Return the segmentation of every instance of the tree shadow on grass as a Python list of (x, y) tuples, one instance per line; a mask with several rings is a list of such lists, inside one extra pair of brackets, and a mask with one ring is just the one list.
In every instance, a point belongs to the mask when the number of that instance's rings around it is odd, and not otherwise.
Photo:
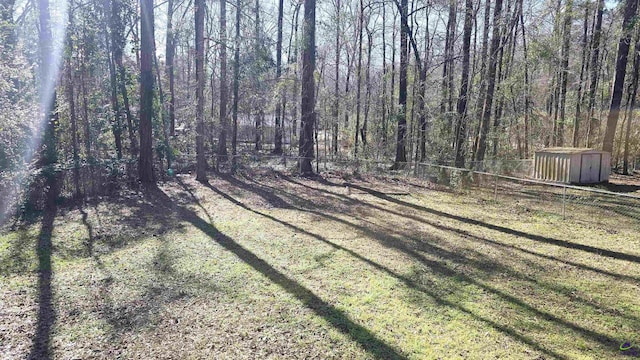
[[(637, 323), (638, 317), (620, 312), (576, 295), (572, 294), (572, 289), (540, 281), (530, 276), (514, 270), (500, 263), (495, 264), (490, 260), (477, 260), (483, 258), (482, 254), (476, 251), (470, 251), (477, 255), (472, 258), (430, 243), (403, 233), (398, 236), (388, 235), (398, 231), (391, 229), (373, 229), (359, 225), (333, 215), (308, 209), (299, 208), (295, 210), (311, 213), (337, 223), (341, 223), (354, 228), (390, 248), (396, 249), (410, 256), (425, 266), (431, 272), (446, 279), (454, 279), (478, 287), (489, 293), (496, 295), (503, 300), (518, 307), (525, 312), (576, 332), (593, 341), (600, 343), (608, 348), (616, 344), (616, 340), (609, 335), (586, 328), (529, 304), (525, 301), (501, 289), (479, 281), (474, 276), (458, 270), (441, 262), (425, 257), (424, 252), (455, 263), (459, 265), (466, 264), (486, 275), (491, 271), (506, 274), (517, 280), (528, 282), (537, 287), (554, 292), (572, 302), (578, 302), (599, 312), (604, 312), (611, 316), (622, 317)], [(335, 245), (326, 239), (264, 213), (253, 209), (212, 186), (208, 187), (215, 192), (235, 204), (249, 211), (311, 236), (326, 243)], [(533, 344), (522, 337), (516, 337), (514, 330), (502, 327), (498, 325), (498, 329), (544, 352), (548, 350)], [(442, 299), (448, 291), (441, 293), (432, 289), (428, 295)], [(433, 226), (439, 227), (445, 230), (454, 230), (434, 223)], [(486, 239), (478, 238), (494, 244), (497, 242)], [(280, 191), (288, 196), (298, 196)], [(417, 217), (413, 220), (422, 221), (425, 220)], [(415, 283), (411, 281), (411, 287), (416, 288)], [(248, 187), (244, 190), (251, 191), (253, 187)], [(406, 216), (406, 214), (394, 213), (399, 216)], [(460, 310), (465, 307), (454, 306)], [(449, 306), (456, 303), (448, 302)], [(393, 212), (387, 209), (380, 209), (387, 211)], [(412, 243), (407, 243), (407, 238)], [(406, 279), (400, 279), (406, 283)]]
[[(208, 187), (217, 194), (236, 205), (241, 207), (248, 211), (266, 218), (298, 232), (307, 235), (328, 245), (337, 250), (340, 250), (376, 269), (400, 281), (410, 288), (420, 292), (434, 299), (438, 305), (452, 308), (462, 312), (486, 324), (494, 329), (511, 337), (543, 353), (553, 357), (562, 359), (566, 357), (561, 354), (546, 348), (525, 335), (520, 334), (517, 330), (503, 325), (489, 318), (479, 315), (465, 305), (457, 303), (447, 299), (438, 290), (421, 285), (413, 279), (388, 268), (387, 267), (365, 257), (357, 252), (337, 244), (322, 236), (306, 230), (302, 228), (268, 214), (253, 209), (236, 199), (214, 187), (210, 185)], [(459, 278), (460, 274), (450, 269), (443, 269), (441, 264), (434, 269), (447, 276)], [(514, 300), (522, 304), (518, 298)], [(522, 305), (528, 307), (527, 303)], [(383, 355), (382, 358), (388, 358)], [(381, 355), (377, 353), (375, 355)]]
[[(347, 202), (354, 203), (394, 215), (408, 218), (419, 222), (424, 223), (444, 231), (454, 232), (461, 236), (470, 238), (495, 246), (507, 248), (515, 250), (552, 261), (556, 261), (561, 263), (608, 276), (625, 281), (636, 287), (640, 281), (640, 277), (616, 273), (603, 269), (579, 263), (549, 255), (533, 251), (519, 246), (503, 243), (473, 234), (468, 231), (444, 225), (439, 222), (435, 221), (406, 212), (399, 212), (387, 207), (383, 207), (335, 192), (332, 192), (318, 187), (314, 187), (301, 182), (299, 182), (288, 176), (282, 176), (282, 178), (289, 182), (305, 188), (310, 189), (319, 193), (333, 196)], [(342, 185), (330, 182), (321, 178), (318, 182), (324, 185), (335, 187), (340, 187)]]
[(51, 255), (52, 249), (52, 235), (57, 209), (56, 200), (58, 191), (54, 177), (47, 181), (48, 186), (46, 204), (37, 244), (38, 266), (38, 310), (36, 330), (33, 340), (31, 349), (28, 359), (52, 359), (50, 341), (51, 343), (52, 328), (56, 319), (56, 315), (53, 305), (53, 298), (52, 279), (53, 277)]
[[(231, 238), (221, 232), (213, 225), (201, 218), (194, 212), (184, 207), (179, 207), (177, 211), (182, 219), (188, 222), (211, 238), (224, 248), (232, 252), (244, 262), (292, 295), (319, 316), (323, 318), (337, 330), (349, 336), (365, 350), (378, 358), (389, 359), (405, 359), (404, 355), (378, 338), (369, 330), (350, 319), (347, 314), (323, 300), (310, 290), (276, 269), (264, 260), (260, 258)], [(154, 191), (153, 196), (161, 202), (171, 202), (170, 198), (160, 190)], [(225, 194), (225, 198), (232, 199), (229, 195)], [(212, 189), (216, 189), (210, 185), (205, 185)], [(241, 203), (234, 199), (234, 203), (241, 204)]]
[(359, 185), (350, 183), (348, 185), (356, 189), (363, 191), (380, 199), (399, 205), (438, 216), (455, 220), (469, 224), (483, 227), (510, 235), (524, 238), (535, 241), (587, 252), (594, 254), (637, 263), (640, 264), (640, 256), (631, 254), (604, 249), (596, 247), (538, 235), (528, 233), (498, 225), (491, 224), (474, 219), (448, 213), (394, 198), (378, 191)]

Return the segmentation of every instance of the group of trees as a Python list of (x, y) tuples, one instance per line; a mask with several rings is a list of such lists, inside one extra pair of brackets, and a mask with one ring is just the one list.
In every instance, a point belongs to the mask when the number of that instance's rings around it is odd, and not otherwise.
[(394, 159), (396, 169), (411, 161), (434, 161), (464, 166), (490, 159), (528, 159), (536, 148), (547, 146), (599, 147), (611, 152), (626, 174), (640, 151), (640, 133), (635, 108), (640, 67), (640, 29), (637, 0), (613, 4), (598, 0), (556, 0), (542, 3), (519, 0), (333, 0), (316, 4), (315, 0), (269, 3), (259, 0), (212, 1), (154, 0), (1, 0), (0, 11), (0, 172), (15, 169), (32, 160), (36, 139), (41, 137), (39, 164), (73, 164), (72, 168), (105, 160), (137, 161), (140, 181), (154, 182), (154, 169), (170, 168), (177, 157), (195, 157), (198, 180), (206, 180), (206, 168), (229, 162), (234, 168), (240, 151), (297, 152), (300, 172), (310, 173), (321, 142), (323, 155)]

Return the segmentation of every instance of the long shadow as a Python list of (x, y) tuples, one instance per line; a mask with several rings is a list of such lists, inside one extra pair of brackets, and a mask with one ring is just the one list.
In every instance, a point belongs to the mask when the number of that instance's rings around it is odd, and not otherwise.
[(531, 234), (521, 231), (497, 225), (487, 223), (477, 220), (461, 216), (448, 213), (394, 198), (378, 191), (355, 184), (349, 183), (345, 183), (351, 187), (363, 191), (380, 199), (399, 205), (432, 214), (438, 216), (455, 220), (469, 224), (483, 227), (511, 235), (526, 238), (531, 240), (583, 251), (599, 255), (632, 262), (640, 263), (640, 256), (603, 249), (587, 245), (574, 243), (563, 240), (556, 239), (539, 235)]
[[(590, 271), (613, 277), (617, 279), (627, 281), (635, 286), (640, 281), (640, 277), (616, 273), (587, 265), (536, 252), (517, 246), (503, 243), (473, 234), (467, 231), (451, 227), (420, 217), (407, 213), (401, 213), (388, 208), (379, 206), (369, 203), (341, 194), (310, 186), (306, 184), (296, 181), (285, 175), (281, 175), (282, 178), (292, 183), (321, 193), (337, 197), (344, 201), (356, 202), (360, 205), (368, 207), (391, 214), (411, 219), (420, 222), (425, 223), (442, 230), (454, 232), (495, 246), (511, 248), (525, 253), (579, 268)], [(338, 184), (321, 179), (320, 183), (331, 186), (341, 186)], [(271, 188), (275, 191), (283, 191), (276, 188)]]
[[(425, 242), (421, 239), (403, 233), (400, 237), (412, 240), (419, 251), (427, 251), (438, 256), (452, 260), (460, 264), (470, 264), (477, 268), (491, 268), (495, 271), (506, 273), (515, 278), (533, 283), (545, 289), (553, 291), (574, 301), (591, 307), (598, 311), (603, 311), (611, 315), (626, 318), (633, 321), (640, 321), (638, 317), (620, 312), (616, 309), (606, 308), (599, 304), (572, 294), (572, 289), (543, 282), (505, 266), (501, 264), (494, 264), (489, 261), (479, 261), (448, 250), (442, 247)], [(516, 246), (502, 243), (475, 235), (463, 230), (453, 228), (421, 218), (416, 218), (409, 216), (413, 220), (424, 223), (444, 231), (454, 232), (464, 237), (473, 239), (500, 248), (512, 249), (549, 260), (560, 262), (618, 278), (630, 282), (634, 287), (639, 279), (632, 276), (616, 274), (603, 270), (580, 264), (565, 261), (554, 257), (520, 248)], [(407, 249), (399, 237), (390, 242), (387, 238), (379, 236), (380, 231), (374, 231), (326, 213), (319, 213), (312, 210), (298, 209), (300, 211), (308, 212), (352, 227), (385, 244), (403, 251)], [(372, 207), (378, 210), (386, 211), (396, 216), (407, 217), (407, 214), (403, 214), (357, 200), (355, 201)], [(260, 185), (275, 191), (281, 192), (288, 196), (304, 199), (296, 195), (277, 188), (266, 185)], [(398, 231), (397, 229), (385, 228), (377, 224), (373, 224), (387, 234)], [(475, 250), (469, 250), (479, 258), (484, 258), (483, 254)], [(311, 188), (341, 197), (344, 195), (329, 192), (319, 189)], [(367, 221), (362, 219), (358, 220)]]
[(236, 205), (248, 211), (266, 218), (298, 232), (314, 238), (328, 245), (337, 250), (343, 251), (347, 253), (351, 256), (399, 280), (410, 288), (415, 289), (429, 296), (435, 300), (438, 305), (447, 306), (460, 311), (476, 319), (485, 323), (494, 329), (530, 346), (535, 349), (550, 356), (561, 359), (567, 358), (561, 354), (546, 348), (535, 342), (531, 339), (518, 333), (516, 330), (502, 325), (490, 319), (477, 314), (463, 305), (444, 299), (438, 293), (423, 286), (406, 276), (398, 273), (384, 266), (365, 257), (354, 251), (337, 244), (317, 234), (313, 233), (272, 216), (253, 209), (234, 198), (214, 187), (210, 185), (208, 187), (217, 194)]
[[(386, 359), (404, 359), (407, 358), (395, 349), (378, 338), (369, 330), (350, 319), (347, 314), (323, 300), (308, 289), (279, 271), (228, 236), (220, 232), (217, 228), (200, 217), (194, 212), (184, 207), (178, 206), (177, 210), (181, 218), (191, 224), (210, 237), (226, 249), (232, 252), (244, 262), (295, 297), (315, 313), (323, 318), (339, 331), (349, 336), (363, 348), (377, 358)], [(161, 191), (156, 190), (153, 195), (163, 203), (170, 203), (171, 199)]]
[(45, 209), (43, 217), (37, 245), (38, 265), (38, 311), (36, 331), (32, 343), (29, 359), (51, 359), (52, 357), (50, 346), (52, 328), (56, 319), (56, 314), (53, 307), (52, 270), (51, 256), (52, 248), (52, 234), (54, 227), (54, 222), (57, 212), (57, 207), (56, 202), (58, 191), (55, 178), (50, 178), (47, 182), (48, 186)]
[[(451, 268), (439, 262), (426, 258), (420, 251), (427, 251), (440, 257), (452, 260), (459, 263), (468, 263), (478, 268), (494, 268), (508, 273), (515, 278), (531, 282), (537, 285), (557, 292), (566, 296), (566, 289), (541, 283), (535, 279), (512, 270), (502, 265), (479, 262), (448, 250), (413, 238), (414, 243), (418, 244), (418, 249), (413, 249), (404, 244), (401, 238), (388, 235), (389, 229), (386, 229), (387, 236), (380, 236), (380, 232), (350, 222), (332, 215), (312, 210), (297, 209), (295, 210), (307, 212), (324, 217), (332, 221), (342, 223), (364, 233), (391, 248), (397, 249), (417, 260), (429, 268), (434, 272), (450, 278), (456, 278), (479, 287), (498, 296), (511, 303), (519, 306), (523, 309), (540, 317), (571, 329), (607, 346), (615, 344), (616, 340), (607, 335), (587, 329), (542, 310), (536, 308), (516, 297), (501, 290), (483, 283), (464, 273)], [(210, 186), (210, 188), (227, 199), (251, 212), (274, 219), (272, 216), (266, 215), (251, 209), (247, 206)], [(584, 299), (574, 296), (573, 301), (578, 301), (597, 310), (603, 310), (610, 314), (621, 315), (609, 309), (601, 309), (599, 305)], [(637, 321), (637, 317), (625, 317)], [(483, 254), (476, 252), (477, 256)]]

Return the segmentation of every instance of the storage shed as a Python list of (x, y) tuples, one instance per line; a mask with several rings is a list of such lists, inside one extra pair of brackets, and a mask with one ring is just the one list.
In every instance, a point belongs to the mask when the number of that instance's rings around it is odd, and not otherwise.
[(548, 148), (536, 152), (534, 160), (534, 177), (541, 180), (567, 183), (586, 184), (605, 182), (609, 181), (611, 155), (608, 152), (585, 148)]

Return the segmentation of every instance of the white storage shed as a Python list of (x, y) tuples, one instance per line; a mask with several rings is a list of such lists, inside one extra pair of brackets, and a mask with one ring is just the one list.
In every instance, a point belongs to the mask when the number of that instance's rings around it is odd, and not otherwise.
[(534, 177), (541, 180), (566, 183), (583, 184), (591, 184), (609, 181), (611, 154), (603, 151), (585, 148), (548, 148), (536, 152), (534, 160)]

